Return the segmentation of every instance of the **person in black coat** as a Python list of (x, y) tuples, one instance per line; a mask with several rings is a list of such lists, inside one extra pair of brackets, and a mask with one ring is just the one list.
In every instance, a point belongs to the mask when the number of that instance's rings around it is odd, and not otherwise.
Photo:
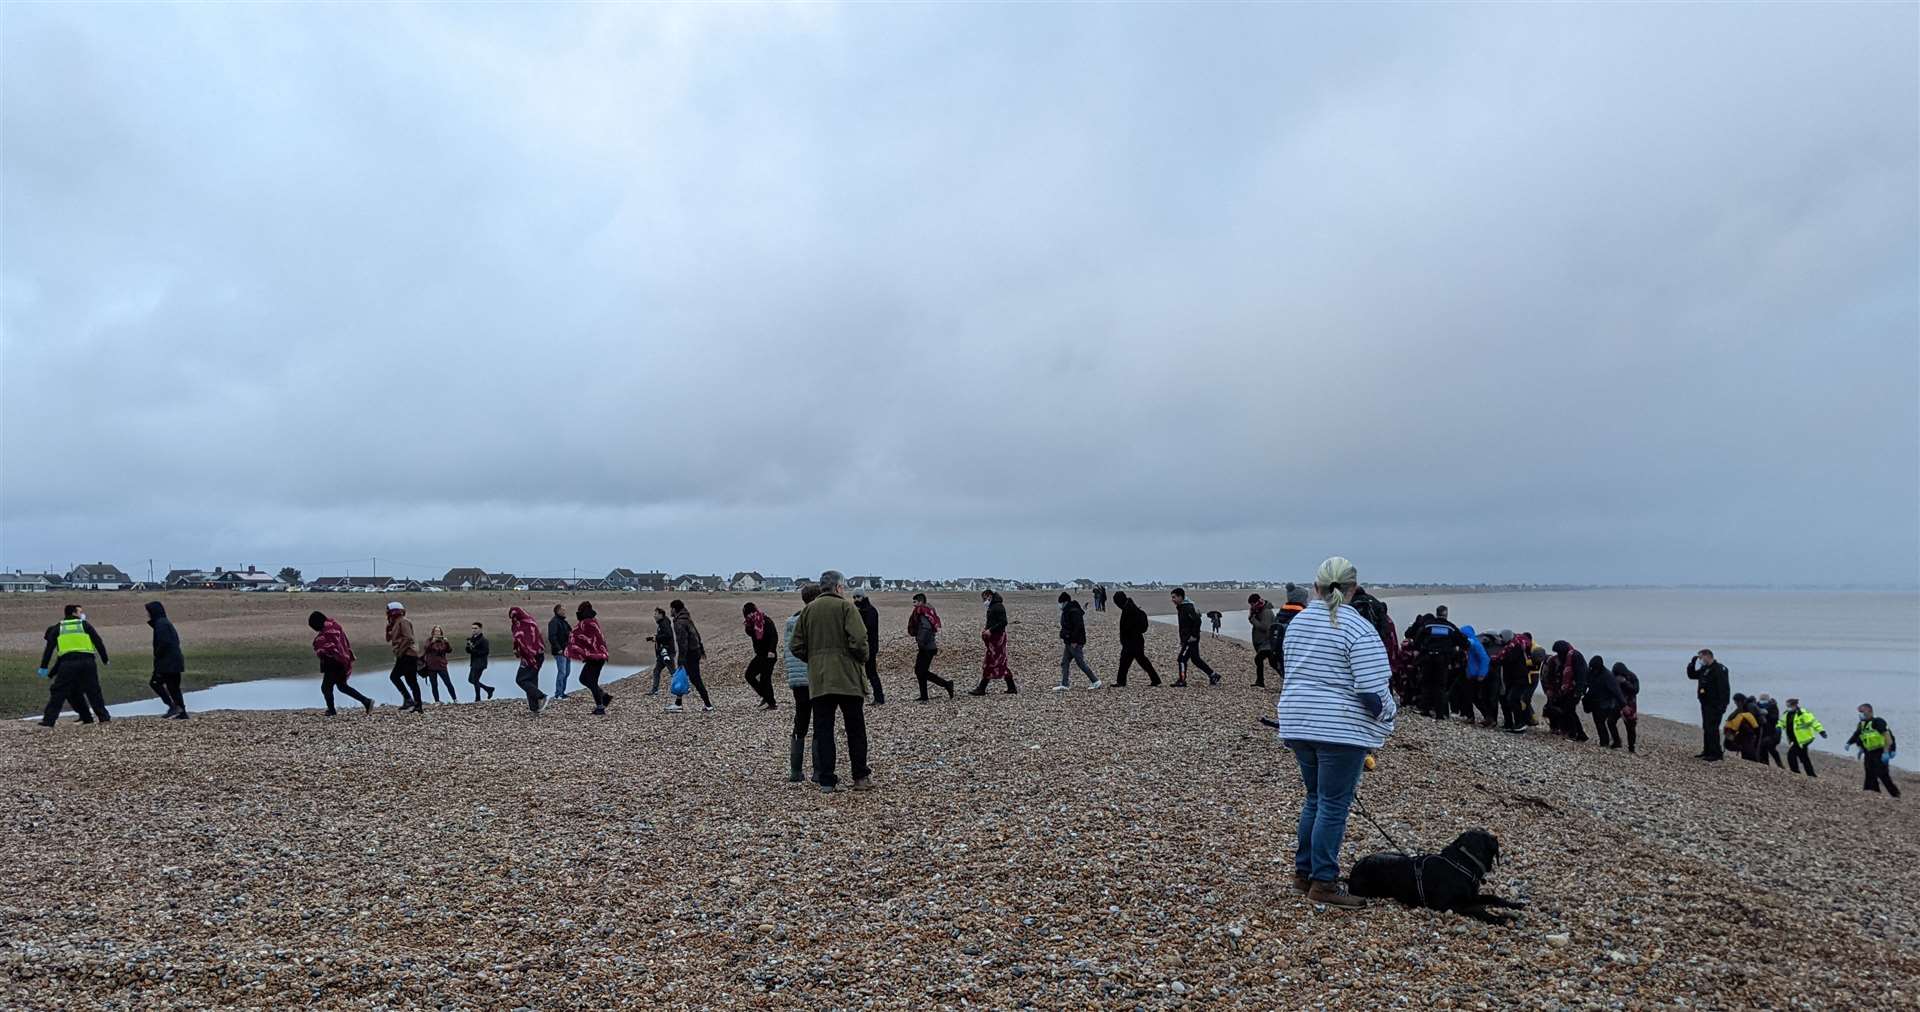
[(181, 692), (181, 681), (184, 670), (184, 660), (178, 633), (168, 618), (161, 602), (154, 601), (146, 604), (148, 623), (153, 629), (153, 650), (154, 666), (150, 686), (169, 708), (163, 719), (187, 719), (187, 712)]
[(1620, 748), (1624, 745), (1619, 726), (1620, 714), (1625, 702), (1616, 677), (1599, 654), (1590, 658), (1583, 701), (1584, 708), (1593, 715), (1600, 746), (1607, 748)]
[(1114, 592), (1113, 599), (1120, 609), (1119, 632), (1121, 652), (1115, 683), (1116, 687), (1126, 687), (1128, 671), (1136, 662), (1148, 674), (1150, 686), (1158, 686), (1162, 683), (1145, 651), (1144, 638), (1150, 624), (1150, 618), (1124, 591)]
[(465, 643), (465, 651), (469, 658), (468, 680), (475, 692), (475, 701), (480, 702), (482, 690), (490, 700), (495, 690), (481, 680), (490, 660), (490, 641), (484, 634), (482, 622), (474, 622), (471, 626), (471, 632)]
[(1695, 758), (1711, 761), (1723, 761), (1722, 726), (1731, 699), (1730, 674), (1726, 666), (1716, 661), (1711, 649), (1702, 649), (1690, 660), (1686, 670), (1688, 679), (1696, 681), (1703, 731), (1703, 750)]
[(656, 633), (647, 640), (655, 644), (656, 660), (652, 674), (652, 684), (647, 696), (658, 695), (662, 673), (672, 671), (675, 665), (673, 632), (671, 623), (665, 610), (657, 607), (654, 609), (656, 620)]
[(570, 672), (571, 660), (565, 652), (571, 636), (571, 626), (565, 618), (563, 606), (555, 604), (547, 629), (547, 638), (556, 668), (555, 689), (552, 695), (556, 699), (566, 699), (566, 683)]
[(1206, 675), (1210, 685), (1217, 685), (1221, 678), (1200, 655), (1200, 647), (1203, 617), (1197, 606), (1187, 599), (1184, 588), (1176, 587), (1170, 593), (1170, 598), (1176, 609), (1181, 646), (1176, 660), (1178, 675), (1173, 687), (1187, 687), (1186, 674), (1189, 663)]
[(854, 603), (867, 631), (869, 647), (865, 662), (866, 674), (873, 691), (873, 706), (883, 705), (885, 701), (884, 691), (878, 671), (878, 658), (880, 638), (880, 617), (877, 609), (865, 594), (855, 594)]
[(1084, 655), (1086, 636), (1084, 609), (1066, 591), (1059, 594), (1060, 614), (1060, 624), (1059, 637), (1064, 645), (1061, 661), (1061, 681), (1054, 691), (1067, 691), (1070, 687), (1070, 668), (1075, 662), (1089, 680), (1091, 689), (1102, 689), (1102, 682), (1088, 665)]

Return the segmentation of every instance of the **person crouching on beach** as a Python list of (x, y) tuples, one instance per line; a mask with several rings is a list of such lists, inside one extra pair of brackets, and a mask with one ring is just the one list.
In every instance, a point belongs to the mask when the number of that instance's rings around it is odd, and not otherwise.
[(982, 600), (987, 606), (982, 638), (984, 648), (981, 682), (969, 695), (984, 696), (991, 681), (1004, 679), (1006, 683), (1006, 694), (1017, 694), (1017, 687), (1010, 669), (1007, 632), (1008, 618), (1003, 599), (997, 592), (982, 591)]
[(453, 649), (441, 626), (432, 626), (426, 642), (421, 646), (422, 664), (426, 674), (426, 679), (437, 704), (440, 700), (439, 683), (444, 682), (447, 689), (447, 702), (456, 703), (458, 698), (450, 679), (448, 659)]
[(475, 703), (480, 702), (482, 690), (489, 700), (494, 694), (494, 689), (481, 680), (489, 662), (491, 645), (484, 633), (482, 622), (473, 622), (471, 628), (471, 632), (465, 644), (465, 650), (469, 659), (468, 680), (475, 693)]
[(864, 710), (868, 687), (863, 663), (872, 647), (859, 612), (845, 597), (845, 578), (839, 571), (829, 570), (821, 574), (818, 597), (804, 607), (794, 627), (789, 646), (795, 657), (806, 664), (813, 721), (813, 778), (824, 794), (836, 791), (834, 725), (837, 716), (844, 718), (849, 765), (854, 779), (853, 790), (864, 791), (872, 788)]
[(804, 764), (808, 734), (812, 719), (810, 687), (807, 664), (792, 653), (792, 646), (795, 629), (804, 608), (818, 597), (820, 592), (818, 585), (810, 582), (802, 586), (800, 593), (802, 608), (795, 611), (785, 624), (786, 649), (782, 652), (787, 681), (792, 697), (794, 713), (790, 742), (788, 783), (804, 783)]
[(518, 664), (515, 683), (524, 691), (531, 712), (537, 715), (547, 695), (539, 689), (539, 679), (545, 658), (546, 646), (537, 622), (528, 612), (515, 605), (508, 612), (513, 650)]
[(418, 681), (419, 651), (413, 627), (402, 604), (397, 601), (387, 604), (386, 639), (396, 660), (390, 674), (390, 680), (402, 697), (401, 709), (419, 713), (423, 712)]
[(592, 714), (605, 716), (607, 705), (614, 697), (600, 687), (600, 674), (609, 656), (609, 650), (595, 610), (589, 601), (581, 601), (576, 608), (577, 625), (572, 628), (566, 652), (569, 658), (580, 663), (578, 682), (588, 689), (595, 703)]
[(1283, 646), (1285, 677), (1277, 706), (1278, 739), (1295, 754), (1306, 796), (1298, 819), (1294, 885), (1312, 902), (1343, 908), (1363, 907), (1365, 901), (1350, 895), (1339, 883), (1338, 858), (1348, 814), (1367, 755), (1383, 746), (1394, 727), (1397, 707), (1389, 691), (1391, 668), (1382, 639), (1364, 617), (1347, 602), (1357, 585), (1357, 572), (1350, 561), (1336, 556), (1320, 564), (1314, 585), (1320, 600), (1291, 620)]
[(322, 694), (326, 707), (325, 716), (336, 716), (335, 697), (336, 690), (359, 702), (370, 713), (375, 705), (371, 699), (352, 688), (348, 682), (356, 658), (343, 628), (335, 621), (316, 610), (309, 614), (308, 625), (316, 634), (312, 642), (312, 648), (320, 664), (322, 676)]
[(753, 648), (753, 655), (743, 674), (743, 679), (761, 698), (760, 709), (771, 711), (777, 708), (771, 686), (772, 672), (778, 652), (778, 633), (772, 621), (751, 602), (743, 604), (743, 626)]

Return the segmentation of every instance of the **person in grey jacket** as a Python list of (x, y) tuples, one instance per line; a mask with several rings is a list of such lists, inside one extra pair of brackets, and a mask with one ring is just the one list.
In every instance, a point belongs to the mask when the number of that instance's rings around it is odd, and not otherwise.
[[(785, 623), (785, 638), (782, 650), (788, 685), (793, 696), (794, 720), (791, 736), (788, 783), (804, 783), (803, 762), (806, 752), (808, 729), (812, 723), (807, 664), (792, 653), (791, 646), (800, 611), (796, 610)], [(818, 585), (807, 582), (800, 591), (803, 608), (817, 598), (820, 592)]]

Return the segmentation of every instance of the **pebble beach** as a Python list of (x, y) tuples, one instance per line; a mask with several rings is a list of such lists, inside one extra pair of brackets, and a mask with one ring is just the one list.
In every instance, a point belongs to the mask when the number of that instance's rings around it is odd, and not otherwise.
[[(197, 713), (191, 721), (0, 728), (7, 866), (0, 896), (0, 1005), (24, 1009), (294, 1008), (1743, 1008), (1920, 1008), (1920, 821), (1913, 804), (1860, 791), (1858, 762), (1824, 756), (1817, 781), (1745, 762), (1697, 763), (1697, 729), (1643, 719), (1638, 755), (1403, 716), (1359, 793), (1360, 807), (1409, 849), (1435, 851), (1468, 827), (1493, 830), (1505, 848), (1487, 888), (1531, 903), (1512, 928), (1380, 903), (1355, 913), (1314, 909), (1290, 888), (1293, 822), (1302, 795), (1290, 756), (1260, 724), (1276, 694), (1253, 687), (1250, 648), (1225, 637), (1204, 644), (1222, 686), (1085, 689), (1056, 694), (1058, 647), (1052, 602), (1011, 598), (1011, 653), (1021, 692), (968, 698), (980, 664), (979, 608), (947, 601), (938, 672), (958, 682), (959, 698), (915, 703), (905, 601), (881, 597), (887, 706), (868, 710), (877, 791), (828, 795), (784, 781), (790, 710), (760, 714), (739, 675), (749, 655), (733, 603), (698, 604), (717, 711), (669, 713), (629, 680), (604, 719), (578, 696), (532, 718), (507, 688), (494, 703), (320, 717), (317, 710)], [(1089, 659), (1105, 677), (1117, 662), (1116, 611), (1088, 612)], [(1357, 814), (1349, 825), (1342, 865), (1390, 845)], [(608, 627), (618, 657), (645, 657), (644, 620)], [(1170, 681), (1176, 633), (1156, 623), (1148, 647)], [(384, 677), (378, 642), (357, 640), (367, 677)]]

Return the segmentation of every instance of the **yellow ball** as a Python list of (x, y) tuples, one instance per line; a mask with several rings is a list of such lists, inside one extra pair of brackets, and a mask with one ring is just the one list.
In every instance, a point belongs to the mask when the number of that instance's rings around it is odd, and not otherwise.
[(1376, 767), (1375, 755), (1369, 754), (1364, 758), (1364, 769), (1367, 771), (1373, 771)]

